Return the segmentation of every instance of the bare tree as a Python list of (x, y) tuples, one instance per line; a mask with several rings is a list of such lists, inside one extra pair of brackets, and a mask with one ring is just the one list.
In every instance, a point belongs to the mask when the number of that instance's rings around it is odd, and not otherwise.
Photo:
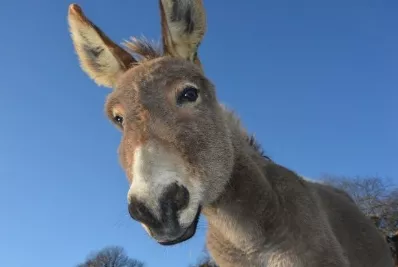
[(143, 267), (144, 263), (135, 259), (130, 258), (122, 247), (116, 246), (110, 246), (104, 248), (97, 252), (93, 253), (88, 257), (84, 263), (77, 265), (77, 267)]
[(357, 176), (352, 178), (343, 176), (338, 176), (324, 175), (321, 179), (325, 182), (345, 191), (350, 195), (365, 215), (371, 218), (375, 224), (384, 234), (389, 236), (394, 234), (397, 230), (398, 224), (398, 189), (380, 177), (375, 176), (363, 177)]
[(379, 229), (386, 238), (386, 242), (389, 244), (391, 253), (395, 261), (395, 266), (398, 266), (398, 189), (378, 176), (362, 177), (357, 176), (352, 178), (341, 176), (324, 175), (321, 179), (326, 183), (343, 190), (349, 194), (365, 215), (372, 219), (377, 228)]
[(190, 265), (190, 267), (218, 267), (218, 266), (215, 262), (210, 256), (206, 247), (205, 247), (203, 251), (203, 254), (194, 265)]

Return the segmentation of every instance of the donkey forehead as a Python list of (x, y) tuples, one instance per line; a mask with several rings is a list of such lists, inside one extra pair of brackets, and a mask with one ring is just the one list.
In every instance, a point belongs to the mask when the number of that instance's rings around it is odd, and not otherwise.
[(120, 91), (137, 91), (135, 92), (143, 91), (142, 93), (146, 94), (155, 91), (164, 90), (168, 88), (168, 85), (185, 82), (193, 82), (201, 80), (204, 78), (201, 73), (199, 68), (194, 64), (183, 59), (168, 57), (164, 57), (142, 62), (139, 64), (132, 67), (119, 78), (115, 88)]

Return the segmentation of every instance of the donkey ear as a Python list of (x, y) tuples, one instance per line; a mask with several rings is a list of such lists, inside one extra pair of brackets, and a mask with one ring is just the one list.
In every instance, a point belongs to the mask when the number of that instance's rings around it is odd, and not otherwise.
[(159, 0), (160, 7), (163, 43), (164, 53), (176, 57), (180, 57), (194, 62), (200, 65), (200, 62), (197, 56), (197, 51), (200, 44), (206, 31), (206, 17), (203, 5), (202, 0)]
[(68, 19), (72, 40), (82, 69), (99, 85), (111, 88), (113, 87), (118, 76), (127, 70), (132, 64), (136, 62), (132, 55), (116, 44), (101, 31), (101, 29), (91, 22), (85, 15), (80, 7), (74, 3), (69, 6)]

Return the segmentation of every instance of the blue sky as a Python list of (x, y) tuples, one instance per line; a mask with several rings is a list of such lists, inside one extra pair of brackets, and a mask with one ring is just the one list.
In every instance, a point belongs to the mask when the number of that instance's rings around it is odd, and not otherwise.
[[(208, 76), (217, 86), (219, 99), (238, 112), (248, 130), (256, 134), (266, 152), (278, 162), (304, 175), (315, 178), (324, 173), (348, 175), (379, 175), (398, 181), (398, 33), (398, 2), (393, 0), (279, 1), (220, 1), (204, 0), (208, 16), (208, 32), (200, 49), (200, 56)], [(126, 206), (127, 181), (118, 163), (116, 151), (121, 135), (105, 118), (103, 106), (108, 89), (98, 87), (80, 70), (68, 32), (66, 20), (68, 1), (39, 0), (35, 1), (2, 1), (0, 10), (1, 56), (0, 118), (2, 123), (0, 134), (0, 258), (3, 266), (70, 267), (84, 260), (87, 254), (108, 245), (122, 245), (131, 256), (144, 261), (149, 266), (185, 266), (196, 261), (203, 247), (206, 224), (202, 222), (198, 233), (192, 240), (174, 247), (162, 247), (147, 236), (139, 224), (128, 218)], [(160, 31), (157, 1), (120, 0), (116, 1), (95, 1), (79, 0), (87, 15), (115, 41), (120, 42), (132, 35), (143, 35), (158, 40)]]

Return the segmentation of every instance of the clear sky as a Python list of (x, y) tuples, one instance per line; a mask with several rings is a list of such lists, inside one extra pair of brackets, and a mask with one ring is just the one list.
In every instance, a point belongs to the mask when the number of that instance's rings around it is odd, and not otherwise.
[[(238, 112), (248, 130), (255, 133), (267, 153), (276, 161), (304, 175), (315, 178), (324, 173), (348, 175), (377, 175), (398, 180), (398, 4), (397, 0), (273, 1), (204, 1), (208, 16), (208, 32), (200, 49), (200, 56), (208, 76), (217, 86), (219, 99)], [(144, 261), (149, 266), (185, 266), (196, 261), (203, 247), (206, 224), (202, 221), (200, 230), (192, 240), (174, 247), (162, 247), (149, 238), (139, 224), (128, 218), (126, 205), (127, 181), (117, 159), (117, 148), (121, 135), (104, 116), (103, 105), (109, 89), (97, 87), (80, 69), (69, 36), (66, 18), (69, 1), (40, 0), (36, 1), (2, 1), (0, 5), (1, 58), (0, 115), (0, 251), (1, 265), (9, 267), (70, 267), (84, 260), (87, 254), (108, 245), (122, 245), (130, 256)], [(89, 17), (115, 41), (120, 42), (132, 35), (144, 35), (157, 41), (160, 36), (158, 0), (93, 1), (77, 0)]]

